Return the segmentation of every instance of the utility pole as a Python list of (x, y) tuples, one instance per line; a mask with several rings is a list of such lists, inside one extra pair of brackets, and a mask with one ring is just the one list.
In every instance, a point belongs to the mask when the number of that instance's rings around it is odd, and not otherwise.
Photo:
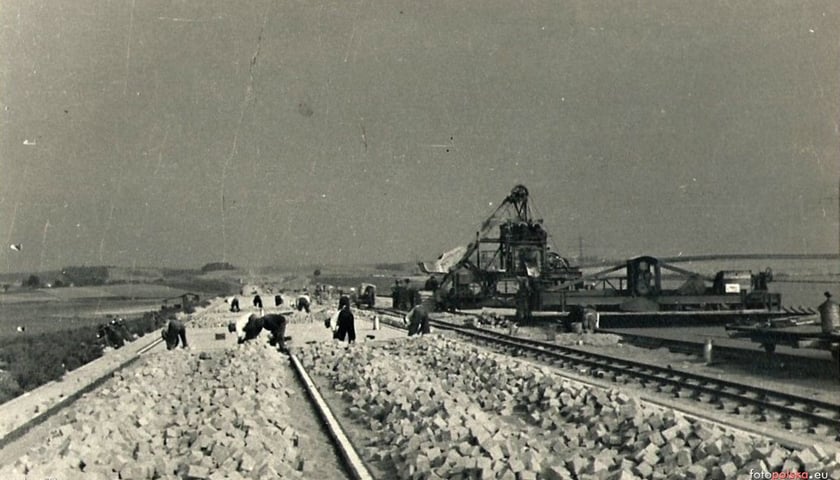
[(583, 262), (584, 253), (583, 248), (583, 244), (582, 237), (583, 236), (579, 235), (579, 261)]

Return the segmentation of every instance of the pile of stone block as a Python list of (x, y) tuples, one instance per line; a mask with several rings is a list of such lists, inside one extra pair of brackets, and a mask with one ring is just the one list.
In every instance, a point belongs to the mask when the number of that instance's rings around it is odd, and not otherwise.
[(349, 405), (347, 413), (370, 441), (361, 453), (369, 461), (391, 466), (391, 475), (406, 479), (469, 478), (547, 479), (659, 479), (674, 478), (723, 479), (756, 471), (791, 470), (830, 471), (840, 475), (840, 455), (816, 447), (795, 453), (771, 442), (647, 404), (621, 391), (592, 388), (563, 378), (547, 367), (499, 355), (452, 339), (434, 336), (355, 346), (352, 350), (331, 344), (311, 345), (299, 355), (311, 374), (324, 377)]
[(178, 350), (142, 359), (140, 364), (126, 368), (102, 386), (71, 405), (62, 416), (64, 424), (52, 430), (47, 441), (10, 465), (0, 469), (0, 478), (28, 479), (61, 478), (100, 479), (191, 479), (196, 480), (278, 478), (305, 478), (310, 465), (298, 446), (304, 434), (289, 426), (290, 413), (286, 398), (295, 394), (278, 368), (260, 368), (277, 362), (276, 353), (262, 345), (253, 344), (234, 350), (200, 355), (187, 351)]

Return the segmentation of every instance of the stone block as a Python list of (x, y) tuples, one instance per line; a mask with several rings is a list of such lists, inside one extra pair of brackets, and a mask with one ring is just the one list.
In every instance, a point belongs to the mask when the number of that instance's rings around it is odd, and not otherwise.
[(709, 470), (704, 467), (700, 465), (692, 465), (686, 469), (686, 478), (693, 480), (705, 480), (709, 474)]
[(688, 448), (683, 448), (678, 450), (676, 454), (676, 463), (681, 467), (689, 466), (692, 462), (692, 457), (691, 452)]
[(526, 470), (525, 465), (519, 458), (512, 458), (508, 460), (508, 466), (513, 473), (519, 473)]
[(588, 465), (588, 461), (577, 453), (571, 459), (566, 462), (567, 468), (575, 475), (580, 475)]
[(564, 466), (557, 464), (546, 467), (541, 472), (543, 478), (547, 480), (566, 480), (572, 477), (570, 472)]
[[(797, 461), (801, 465), (803, 470), (812, 470), (814, 465), (818, 463), (821, 457), (818, 457), (813, 450), (809, 448), (810, 449), (802, 450), (793, 455), (793, 460)], [(822, 456), (825, 456), (824, 451)]]
[(189, 465), (186, 472), (185, 477), (188, 480), (209, 480), (210, 472), (208, 468), (203, 466), (197, 465)]
[(614, 472), (608, 476), (608, 480), (637, 480), (640, 478), (632, 472), (625, 470), (620, 470), (615, 472)]
[(645, 478), (649, 478), (653, 471), (653, 467), (648, 462), (644, 461), (632, 468), (633, 473), (640, 477)]
[(791, 458), (784, 460), (782, 467), (782, 471), (799, 471), (800, 469), (800, 464), (796, 461)]
[(777, 472), (789, 455), (785, 450), (777, 447), (772, 449), (771, 449), (767, 455), (765, 455), (764, 460), (767, 465), (770, 469)]

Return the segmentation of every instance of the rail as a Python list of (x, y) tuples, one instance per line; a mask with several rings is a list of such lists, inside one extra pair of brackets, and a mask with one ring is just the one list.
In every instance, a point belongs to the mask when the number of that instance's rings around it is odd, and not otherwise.
[[(636, 382), (646, 389), (652, 388), (677, 398), (690, 399), (713, 405), (717, 409), (749, 419), (754, 425), (773, 424), (787, 431), (795, 431), (802, 434), (815, 433), (840, 439), (840, 407), (830, 403), (706, 376), (580, 350), (537, 340), (525, 339), (503, 334), (463, 326), (440, 320), (433, 320), (432, 325), (443, 330), (447, 330), (504, 348), (513, 350), (515, 354), (532, 354), (545, 357), (553, 363), (572, 368), (584, 367), (597, 377), (607, 377), (614, 382), (627, 384)], [(777, 437), (781, 443), (801, 446), (790, 439)]]

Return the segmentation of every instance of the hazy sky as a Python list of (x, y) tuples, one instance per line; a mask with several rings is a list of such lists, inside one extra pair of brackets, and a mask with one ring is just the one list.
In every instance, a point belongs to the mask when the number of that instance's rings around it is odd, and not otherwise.
[(526, 185), (558, 251), (575, 257), (581, 236), (586, 254), (616, 256), (721, 253), (796, 253), (837, 252), (840, 165), (840, 1), (820, 1), (392, 1), (301, 1), (1, 0), (0, 21), (0, 241), (24, 245), (20, 253), (3, 246), (0, 271), (27, 271), (73, 265), (196, 266), (223, 259), (244, 266), (299, 263), (395, 262), (429, 259), (472, 238), (479, 224), (518, 182)]

